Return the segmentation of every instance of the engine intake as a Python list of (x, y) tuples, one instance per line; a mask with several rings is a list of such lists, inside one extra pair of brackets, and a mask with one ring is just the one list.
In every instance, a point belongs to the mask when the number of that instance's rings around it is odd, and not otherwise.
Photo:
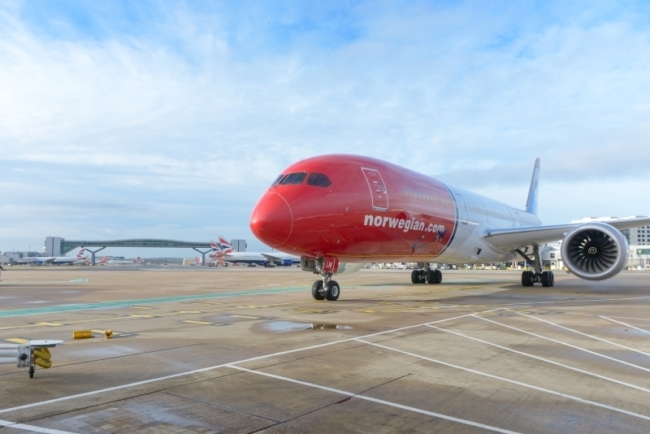
[(602, 280), (610, 278), (619, 273), (626, 265), (628, 254), (628, 243), (619, 230), (608, 224), (600, 222), (592, 222), (575, 227), (565, 235), (561, 249), (563, 262), (571, 272), (581, 278), (589, 280)]

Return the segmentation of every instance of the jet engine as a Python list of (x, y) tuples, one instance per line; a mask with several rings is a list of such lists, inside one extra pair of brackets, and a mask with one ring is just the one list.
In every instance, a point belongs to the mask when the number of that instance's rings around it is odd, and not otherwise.
[(600, 222), (593, 222), (577, 226), (567, 233), (564, 238), (561, 246), (562, 260), (569, 270), (578, 277), (589, 280), (603, 280), (614, 276), (620, 272), (626, 264), (629, 250), (627, 242), (619, 230), (608, 224)]

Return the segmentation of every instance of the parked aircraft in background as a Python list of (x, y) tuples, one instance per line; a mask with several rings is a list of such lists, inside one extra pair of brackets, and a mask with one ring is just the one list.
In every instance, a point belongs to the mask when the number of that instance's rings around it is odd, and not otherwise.
[(141, 259), (138, 255), (134, 260), (108, 260), (107, 263), (109, 265), (122, 265), (133, 264), (137, 264), (141, 263)]
[(225, 238), (219, 237), (219, 243), (211, 242), (211, 247), (215, 252), (215, 256), (221, 260), (231, 263), (240, 263), (253, 264), (267, 266), (289, 266), (300, 263), (300, 258), (296, 256), (291, 255), (281, 252), (235, 252), (232, 246)]
[(106, 265), (108, 261), (108, 257), (104, 256), (106, 257), (102, 257), (101, 260), (96, 263), (96, 265)]
[(83, 256), (84, 251), (85, 253), (85, 248), (82, 247), (75, 256), (46, 257), (36, 257), (34, 262), (38, 265), (50, 264), (57, 265), (72, 265), (77, 263), (81, 263), (87, 261), (87, 258)]
[(520, 277), (523, 287), (539, 283), (546, 288), (554, 285), (553, 273), (542, 269), (539, 244), (562, 239), (562, 257), (565, 265), (573, 274), (584, 279), (601, 280), (615, 276), (625, 267), (629, 245), (620, 230), (650, 224), (650, 217), (635, 218), (577, 224), (543, 225), (537, 217), (538, 189), (540, 161), (536, 159), (525, 210), (521, 210), (387, 162), (372, 158), (352, 155), (324, 155), (303, 160), (288, 167), (275, 181), (255, 206), (250, 219), (250, 227), (258, 239), (274, 248), (301, 256), (302, 269), (322, 276), (312, 285), (312, 296), (316, 299), (338, 300), (341, 288), (331, 276), (359, 270), (366, 262), (417, 262), (418, 268), (411, 273), (411, 282), (436, 284), (442, 281), (441, 271), (432, 267), (431, 263), (459, 264), (490, 263), (516, 261), (517, 254), (534, 265), (534, 271), (524, 271)]

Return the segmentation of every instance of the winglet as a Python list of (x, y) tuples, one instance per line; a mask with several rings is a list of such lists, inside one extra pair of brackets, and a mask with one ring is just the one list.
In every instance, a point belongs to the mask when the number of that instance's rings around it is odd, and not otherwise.
[(539, 182), (540, 162), (540, 158), (536, 158), (535, 164), (533, 173), (530, 185), (528, 197), (525, 211), (530, 214), (537, 215), (538, 207), (538, 186)]

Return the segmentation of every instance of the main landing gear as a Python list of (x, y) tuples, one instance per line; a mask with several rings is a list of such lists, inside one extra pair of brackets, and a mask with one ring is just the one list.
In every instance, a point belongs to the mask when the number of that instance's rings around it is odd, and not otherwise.
[(552, 271), (543, 271), (540, 253), (538, 244), (533, 244), (533, 254), (534, 258), (531, 258), (519, 249), (515, 250), (528, 261), (534, 263), (534, 271), (526, 271), (522, 272), (521, 280), (522, 286), (527, 287), (533, 286), (536, 283), (541, 283), (543, 287), (554, 287), (554, 275)]
[(429, 263), (422, 264), (418, 263), (418, 267), (422, 267), (425, 269), (417, 269), (412, 271), (411, 276), (411, 282), (415, 284), (421, 284), (425, 283), (432, 284), (438, 284), (442, 282), (442, 272), (438, 269), (431, 269)]

